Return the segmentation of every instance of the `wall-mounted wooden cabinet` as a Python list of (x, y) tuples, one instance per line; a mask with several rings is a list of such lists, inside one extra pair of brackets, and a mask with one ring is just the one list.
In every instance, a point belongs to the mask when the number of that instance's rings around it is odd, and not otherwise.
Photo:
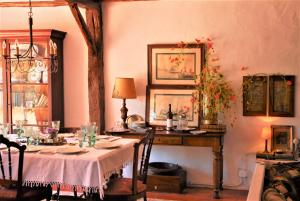
[[(2, 58), (0, 65), (0, 123), (6, 123), (15, 124), (17, 120), (22, 120), (27, 125), (47, 126), (53, 120), (60, 120), (62, 128), (64, 124), (64, 102), (63, 79), (63, 41), (66, 33), (55, 30), (33, 30), (33, 43), (37, 53), (33, 57), (39, 56), (42, 58), (47, 56), (50, 52), (49, 43), (51, 39), (57, 46), (57, 72), (53, 72), (50, 68), (50, 61), (43, 61), (36, 59), (32, 59), (33, 64), (29, 64), (29, 60), (22, 59), (18, 60), (11, 60), (8, 62)], [(12, 31), (4, 30), (0, 30), (0, 41), (2, 45), (4, 40), (5, 42), (8, 53), (12, 58), (16, 53), (15, 40), (18, 40), (18, 46), (21, 55), (23, 53), (28, 49), (30, 40), (28, 30)], [(32, 68), (28, 70), (28, 66), (32, 66)], [(1, 49), (3, 53), (3, 45)]]

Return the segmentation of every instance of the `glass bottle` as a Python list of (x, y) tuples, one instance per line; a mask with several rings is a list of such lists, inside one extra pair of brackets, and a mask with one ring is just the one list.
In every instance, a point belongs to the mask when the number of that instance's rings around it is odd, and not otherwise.
[(167, 121), (166, 130), (168, 131), (172, 130), (173, 126), (173, 114), (171, 110), (171, 104), (169, 104), (169, 109), (167, 115)]

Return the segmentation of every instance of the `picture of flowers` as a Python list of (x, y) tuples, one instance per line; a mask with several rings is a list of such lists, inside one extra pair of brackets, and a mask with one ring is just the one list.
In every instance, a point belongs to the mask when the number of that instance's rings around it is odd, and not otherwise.
[(199, 115), (194, 113), (194, 102), (190, 101), (192, 100), (194, 90), (190, 89), (155, 89), (151, 88), (153, 89), (149, 89), (149, 94), (147, 102), (147, 106), (148, 110), (147, 117), (151, 125), (165, 125), (168, 109), (168, 105), (171, 104), (172, 108), (172, 112), (174, 115), (173, 120), (178, 120), (180, 116), (184, 115), (188, 121), (188, 126), (199, 127)]
[(204, 44), (191, 44), (185, 48), (181, 47), (177, 44), (157, 44), (153, 45), (148, 45), (148, 56), (149, 84), (157, 84), (180, 85), (194, 85), (194, 76), (200, 73), (201, 69), (204, 64)]

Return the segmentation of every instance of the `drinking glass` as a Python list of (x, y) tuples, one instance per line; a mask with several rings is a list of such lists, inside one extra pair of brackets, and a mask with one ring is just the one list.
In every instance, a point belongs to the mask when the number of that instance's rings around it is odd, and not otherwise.
[(31, 126), (26, 126), (24, 129), (24, 137), (28, 138), (27, 139), (27, 145), (30, 145), (32, 140), (30, 138), (32, 137), (33, 133), (33, 127)]
[(7, 136), (9, 129), (10, 124), (8, 123), (3, 123), (1, 127), (2, 133), (4, 137), (8, 137)]
[(60, 125), (60, 121), (52, 121), (51, 124), (51, 128), (52, 128), (54, 133), (51, 133), (51, 135), (52, 135), (54, 140), (56, 140), (58, 132), (59, 132)]
[(16, 126), (16, 133), (18, 136), (19, 139), (24, 132), (24, 131), (23, 124), (24, 126), (24, 121), (20, 120), (17, 120), (15, 124)]
[(60, 121), (53, 121), (52, 120), (51, 125), (53, 129), (57, 130), (57, 134), (58, 133), (60, 126)]
[(95, 143), (96, 139), (96, 135), (97, 129), (96, 122), (91, 122), (93, 123), (89, 123), (87, 126), (88, 139), (89, 147), (92, 147)]
[(179, 115), (178, 126), (177, 124), (177, 129), (184, 129), (188, 127), (188, 122), (185, 115), (181, 115), (180, 117)]
[(79, 147), (82, 148), (83, 146), (84, 138), (84, 134), (81, 130), (77, 130), (76, 133), (77, 139), (78, 137)]
[(86, 138), (88, 133), (88, 129), (87, 125), (81, 125), (80, 130), (82, 134), (82, 136), (83, 144), (86, 140)]
[(123, 128), (122, 121), (118, 120), (119, 121), (116, 121), (112, 130), (114, 131), (118, 131), (116, 132), (121, 131), (123, 130)]

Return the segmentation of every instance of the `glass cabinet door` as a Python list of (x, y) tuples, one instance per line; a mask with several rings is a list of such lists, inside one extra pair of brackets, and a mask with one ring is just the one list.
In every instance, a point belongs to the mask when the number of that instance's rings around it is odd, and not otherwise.
[[(46, 42), (34, 43), (35, 52), (33, 54), (34, 59), (30, 60), (26, 59), (13, 60), (11, 63), (11, 105), (12, 123), (14, 124), (18, 121), (23, 121), (25, 125), (45, 125), (49, 120), (49, 111), (48, 107), (49, 103), (48, 94), (48, 78), (47, 63), (43, 59), (45, 52)], [(29, 44), (25, 43), (19, 43), (19, 54), (24, 54), (27, 50), (29, 48)], [(15, 45), (11, 45), (11, 55), (16, 54), (16, 49)]]
[(12, 94), (11, 98), (12, 104), (12, 122), (14, 123), (19, 120), (24, 121), (25, 124), (30, 125), (35, 125), (39, 124), (40, 125), (44, 124), (44, 122), (48, 122), (49, 119), (48, 114), (48, 86), (40, 84), (12, 84)]

